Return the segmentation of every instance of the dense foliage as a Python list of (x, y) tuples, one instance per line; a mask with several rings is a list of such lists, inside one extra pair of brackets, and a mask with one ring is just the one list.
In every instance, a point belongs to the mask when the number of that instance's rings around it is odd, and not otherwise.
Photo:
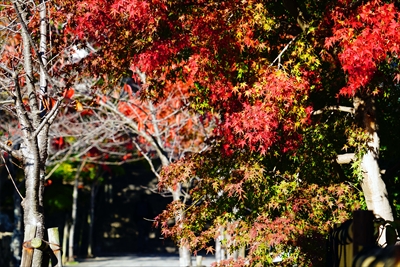
[[(256, 1), (179, 1), (157, 0), (116, 1), (89, 0), (81, 2), (64, 1), (60, 12), (69, 18), (64, 31), (71, 38), (82, 44), (88, 43), (97, 48), (96, 54), (84, 60), (90, 73), (106, 74), (109, 82), (115, 84), (128, 68), (146, 73), (147, 79), (143, 96), (161, 99), (177, 89), (185, 93), (192, 109), (207, 116), (215, 116), (218, 122), (213, 135), (208, 141), (209, 149), (189, 156), (165, 168), (160, 181), (160, 187), (172, 187), (179, 183), (191, 183), (191, 204), (174, 201), (158, 219), (165, 235), (187, 241), (194, 251), (204, 248), (211, 252), (210, 243), (223, 228), (231, 237), (224, 243), (233, 250), (243, 246), (247, 248), (246, 259), (228, 260), (224, 265), (243, 266), (245, 262), (257, 267), (271, 262), (275, 256), (282, 255), (285, 263), (297, 263), (303, 266), (319, 265), (323, 260), (324, 237), (332, 225), (348, 218), (352, 210), (359, 208), (363, 205), (359, 187), (360, 169), (360, 157), (365, 151), (366, 135), (353, 111), (341, 113), (338, 105), (352, 107), (352, 96), (376, 97), (378, 115), (382, 122), (383, 144), (382, 159), (392, 166), (386, 177), (392, 181), (390, 188), (395, 189), (397, 154), (390, 146), (390, 137), (398, 135), (398, 127), (387, 129), (398, 112), (398, 47), (399, 13), (396, 4), (377, 1)], [(339, 165), (336, 159), (341, 152), (357, 152), (352, 166)], [(180, 222), (173, 225), (167, 223), (183, 210), (187, 211)], [(390, 191), (391, 196), (397, 197), (396, 192)]]

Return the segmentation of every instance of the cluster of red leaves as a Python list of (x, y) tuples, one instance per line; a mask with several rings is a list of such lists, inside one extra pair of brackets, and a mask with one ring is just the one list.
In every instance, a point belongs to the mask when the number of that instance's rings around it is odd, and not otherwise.
[[(262, 5), (237, 1), (210, 1), (191, 3), (184, 1), (117, 1), (86, 1), (76, 5), (76, 15), (72, 17), (66, 31), (99, 45), (102, 58), (97, 58), (89, 63), (93, 70), (103, 72), (108, 71), (112, 73), (124, 66), (133, 69), (139, 68), (149, 76), (148, 88), (156, 90), (161, 89), (158, 93), (165, 95), (175, 91), (177, 86), (188, 97), (196, 100), (202, 109), (211, 110), (225, 110), (217, 135), (226, 141), (224, 152), (229, 155), (237, 143), (239, 148), (246, 147), (265, 154), (269, 147), (279, 139), (284, 139), (282, 149), (287, 150), (293, 148), (300, 137), (294, 132), (302, 125), (295, 122), (306, 121), (308, 114), (305, 108), (294, 110), (294, 105), (301, 106), (301, 98), (308, 94), (308, 85), (306, 80), (298, 80), (278, 71), (263, 69), (260, 56), (249, 58), (243, 58), (242, 53), (250, 53), (261, 56), (261, 51), (267, 47), (267, 41), (260, 41), (259, 28), (269, 26), (265, 18), (268, 12)], [(238, 63), (250, 69), (249, 74), (250, 82), (236, 80), (239, 70)], [(123, 110), (131, 110), (124, 105)], [(195, 103), (194, 108), (200, 108)], [(255, 16), (260, 19), (254, 21)]]
[(225, 146), (225, 152), (230, 155), (229, 149), (236, 148), (247, 148), (265, 155), (271, 146), (281, 139), (288, 139), (283, 148), (284, 152), (295, 147), (297, 142), (301, 140), (301, 136), (295, 132), (297, 127), (300, 127), (307, 123), (310, 115), (310, 108), (295, 106), (300, 104), (303, 98), (308, 95), (309, 87), (306, 81), (296, 79), (278, 71), (273, 71), (265, 74), (253, 87), (247, 89), (243, 94), (250, 96), (247, 98), (239, 96), (239, 99), (244, 99), (241, 110), (227, 114), (224, 120), (216, 131), (216, 134), (224, 137), (227, 144), (231, 144), (229, 147)]
[(331, 14), (334, 24), (332, 37), (326, 39), (325, 45), (328, 49), (338, 42), (342, 50), (339, 55), (343, 69), (348, 75), (347, 86), (341, 89), (340, 94), (351, 96), (361, 89), (365, 89), (373, 77), (377, 70), (379, 64), (390, 56), (398, 57), (400, 49), (400, 37), (398, 33), (400, 29), (399, 17), (400, 13), (393, 3), (389, 4), (385, 4), (380, 1), (370, 1), (361, 5), (355, 10), (348, 11), (347, 2), (333, 10)]
[[(98, 75), (102, 73), (117, 74), (129, 68), (134, 60), (137, 50), (151, 42), (160, 21), (167, 13), (167, 8), (164, 1), (127, 1), (123, 0), (111, 1), (88, 1), (78, 2), (65, 0), (67, 1), (62, 1), (62, 7), (59, 11), (60, 17), (67, 16), (68, 22), (65, 26), (64, 31), (66, 35), (83, 43), (87, 41), (100, 50), (97, 53), (97, 55), (86, 60), (87, 65), (92, 74)], [(153, 53), (151, 57), (143, 56), (143, 62), (141, 62), (142, 71), (149, 71), (148, 64), (157, 64), (160, 66), (165, 65), (159, 57), (167, 57), (170, 53), (166, 46), (159, 45), (158, 51), (163, 53)], [(144, 65), (143, 64), (147, 59), (148, 63)]]

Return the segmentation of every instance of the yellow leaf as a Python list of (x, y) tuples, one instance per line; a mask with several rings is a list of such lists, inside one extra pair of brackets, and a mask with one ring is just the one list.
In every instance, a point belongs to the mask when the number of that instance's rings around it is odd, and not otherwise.
[(262, 10), (263, 8), (263, 4), (261, 3), (257, 3), (255, 9), (258, 10)]
[(83, 109), (83, 105), (78, 101), (76, 101), (76, 110), (78, 111), (82, 111)]
[(246, 82), (242, 82), (241, 84), (240, 82), (240, 88), (243, 88), (247, 87), (247, 83)]

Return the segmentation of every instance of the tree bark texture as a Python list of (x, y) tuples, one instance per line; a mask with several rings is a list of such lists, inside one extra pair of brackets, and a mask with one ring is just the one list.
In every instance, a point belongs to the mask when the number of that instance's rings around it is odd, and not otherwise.
[[(375, 216), (388, 221), (393, 221), (394, 219), (387, 192), (386, 186), (381, 176), (379, 164), (378, 165), (380, 144), (379, 143), (378, 126), (377, 122), (374, 102), (371, 97), (367, 97), (363, 98), (359, 97), (355, 97), (354, 101), (354, 105), (356, 112), (356, 116), (361, 125), (365, 130), (368, 135), (367, 152), (362, 156), (361, 166), (363, 178), (361, 184), (368, 209), (373, 211)], [(378, 243), (383, 246), (386, 242), (385, 234), (381, 232)]]
[[(22, 130), (22, 141), (18, 152), (22, 163), (25, 177), (25, 197), (21, 203), (24, 213), (24, 218), (25, 232), (27, 226), (34, 227), (36, 230), (34, 237), (43, 239), (45, 232), (43, 206), (43, 196), (48, 144), (49, 135), (48, 134), (49, 128), (55, 118), (59, 107), (59, 103), (55, 105), (51, 110), (45, 110), (43, 106), (44, 98), (47, 98), (47, 73), (45, 68), (47, 43), (47, 28), (46, 2), (41, 1), (37, 8), (40, 18), (40, 39), (39, 50), (36, 46), (28, 27), (29, 20), (29, 5), (24, 5), (23, 2), (14, 0), (12, 3), (17, 16), (22, 38), (23, 68), (24, 80), (23, 84), (20, 79), (19, 72), (15, 71), (12, 76), (14, 81), (14, 96), (16, 112), (19, 124)], [(35, 249), (33, 253), (32, 266), (39, 267), (43, 265), (43, 255), (42, 251)], [(37, 64), (39, 61), (40, 69), (40, 90), (37, 90), (36, 85), (34, 68), (33, 64)], [(27, 96), (28, 102), (23, 101)]]

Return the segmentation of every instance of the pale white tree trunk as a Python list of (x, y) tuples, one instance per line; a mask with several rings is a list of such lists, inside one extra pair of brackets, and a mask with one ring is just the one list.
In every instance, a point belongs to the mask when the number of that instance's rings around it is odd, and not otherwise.
[[(180, 267), (192, 266), (192, 262), (190, 249), (188, 244), (181, 240), (179, 246), (179, 255)], [(185, 214), (183, 210), (182, 209), (178, 215), (177, 215), (175, 219), (176, 223), (179, 223), (180, 227), (183, 227), (182, 222), (181, 222), (184, 218)], [(174, 201), (179, 200), (181, 195), (180, 188), (179, 184), (176, 190), (172, 192), (173, 198)]]
[(73, 261), (74, 259), (74, 240), (76, 221), (77, 211), (78, 191), (78, 180), (76, 176), (75, 179), (73, 191), (73, 199), (71, 217), (71, 224), (69, 228), (68, 241), (68, 261)]
[(219, 263), (220, 263), (220, 261), (227, 259), (226, 255), (227, 255), (226, 247), (222, 244), (224, 237), (225, 228), (221, 226), (219, 229), (219, 234), (217, 238), (215, 240), (215, 254), (216, 262)]
[[(178, 243), (179, 249), (179, 255), (180, 267), (192, 266), (192, 261), (190, 249), (188, 244), (187, 244), (182, 240)], [(177, 184), (175, 189), (170, 188), (172, 195), (174, 201), (181, 201), (180, 196), (181, 198), (181, 185)], [(159, 155), (161, 162), (163, 166), (168, 166), (170, 163), (168, 159), (163, 153), (159, 153)], [(182, 209), (175, 219), (175, 222), (180, 224), (182, 227), (182, 225), (181, 221), (185, 218), (185, 213)]]
[(99, 186), (98, 187), (97, 181), (94, 181), (91, 186), (91, 192), (90, 211), (88, 217), (89, 228), (88, 239), (88, 245), (87, 256), (89, 257), (93, 257), (93, 231), (94, 227), (95, 207), (95, 200)]
[[(151, 101), (148, 101), (148, 105), (151, 112), (152, 122), (154, 129), (154, 135), (142, 131), (140, 133), (155, 150), (160, 160), (163, 167), (169, 166), (171, 162), (166, 154), (166, 150), (162, 141), (155, 108)], [(179, 245), (179, 253), (180, 267), (192, 266), (192, 262), (191, 253), (189, 245), (182, 240), (180, 240)], [(177, 184), (174, 189), (170, 188), (169, 190), (171, 193), (174, 201), (178, 201), (182, 195), (181, 190), (181, 184)], [(180, 223), (180, 221), (184, 219), (185, 215), (184, 209), (183, 211), (182, 209), (175, 219), (176, 223)], [(152, 169), (155, 175), (159, 178), (159, 175), (155, 169), (150, 158), (144, 154), (145, 157)], [(138, 70), (137, 69), (137, 74), (141, 77), (142, 84), (146, 84), (146, 75)], [(138, 128), (130, 123), (129, 123), (133, 129)], [(137, 145), (136, 146), (140, 152), (141, 148)]]
[(76, 222), (77, 215), (78, 197), (78, 191), (79, 179), (81, 172), (83, 168), (86, 163), (85, 159), (81, 164), (75, 175), (75, 176), (72, 199), (73, 199), (72, 205), (71, 220), (71, 225), (69, 229), (68, 242), (68, 261), (74, 261), (74, 241)]
[(68, 233), (69, 233), (69, 229), (70, 225), (69, 216), (67, 215), (65, 220), (63, 232), (62, 249), (62, 250), (64, 253), (62, 255), (62, 262), (64, 265), (67, 261), (67, 256), (68, 256), (66, 252), (67, 252), (67, 247), (69, 238)]
[[(384, 182), (381, 177), (380, 170), (378, 163), (379, 139), (377, 132), (375, 131), (371, 136), (371, 142), (368, 143), (369, 151), (362, 157), (362, 163), (363, 179), (361, 184), (362, 188), (365, 198), (368, 209), (373, 211), (376, 217), (382, 218), (387, 221), (393, 221), (394, 219), (392, 211), (388, 197), (386, 186)], [(381, 229), (380, 233), (380, 237), (377, 243), (382, 246), (386, 244), (386, 238), (384, 229)]]
[[(394, 219), (387, 192), (386, 186), (381, 176), (378, 162), (379, 158), (379, 151), (380, 147), (379, 142), (378, 129), (376, 119), (374, 102), (372, 98), (363, 99), (356, 97), (354, 100), (354, 104), (357, 116), (369, 136), (369, 141), (367, 144), (367, 151), (362, 158), (361, 166), (363, 178), (361, 184), (368, 209), (373, 211), (376, 217), (378, 217), (388, 221), (393, 221)], [(378, 244), (382, 246), (386, 244), (386, 239), (384, 229), (381, 229)]]
[(228, 224), (226, 228), (221, 226), (219, 229), (219, 234), (215, 241), (216, 246), (215, 251), (215, 258), (217, 263), (218, 263), (223, 260), (229, 259), (233, 259), (236, 260), (240, 257), (244, 257), (245, 252), (244, 254), (245, 249), (246, 248), (242, 247), (237, 250), (231, 250), (231, 247), (235, 245), (235, 241), (233, 236), (227, 232), (227, 228), (234, 226), (232, 224)]
[(15, 266), (19, 266), (21, 261), (22, 245), (22, 231), (23, 233), (22, 224), (22, 216), (21, 199), (19, 194), (18, 194), (16, 190), (13, 195), (14, 203), (14, 229), (11, 244), (13, 255), (13, 260), (15, 264)]

